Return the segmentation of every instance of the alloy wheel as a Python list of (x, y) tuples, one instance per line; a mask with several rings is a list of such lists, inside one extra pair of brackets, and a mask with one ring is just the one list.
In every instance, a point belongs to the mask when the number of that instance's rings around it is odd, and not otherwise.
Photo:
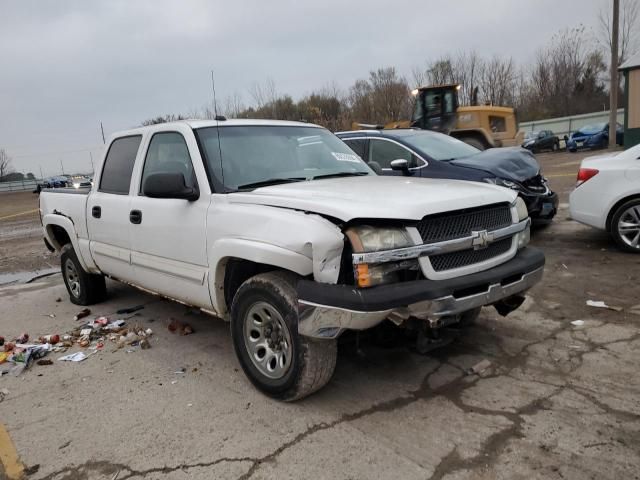
[(72, 294), (75, 298), (79, 298), (81, 293), (81, 289), (79, 276), (74, 263), (68, 258), (65, 263), (64, 269), (64, 273), (67, 283)]
[(620, 237), (624, 243), (633, 248), (640, 249), (640, 205), (632, 205), (624, 211), (619, 218), (617, 227)]

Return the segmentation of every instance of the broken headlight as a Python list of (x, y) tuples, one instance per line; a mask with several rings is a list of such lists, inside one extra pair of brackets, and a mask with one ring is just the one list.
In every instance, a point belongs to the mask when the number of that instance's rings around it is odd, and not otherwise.
[[(373, 252), (409, 247), (414, 244), (405, 228), (397, 227), (375, 227), (366, 225), (351, 227), (345, 232), (350, 241), (354, 253)], [(417, 260), (404, 260), (401, 261), (366, 264), (368, 263), (353, 264), (355, 284), (361, 287), (369, 287), (382, 284), (400, 282), (405, 271), (418, 271), (419, 267)]]

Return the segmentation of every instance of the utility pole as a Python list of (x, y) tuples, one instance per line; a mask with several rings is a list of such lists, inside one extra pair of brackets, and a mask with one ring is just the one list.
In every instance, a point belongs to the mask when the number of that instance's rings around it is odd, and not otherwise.
[(102, 134), (103, 144), (106, 144), (104, 132), (104, 130), (102, 122), (100, 122), (101, 132)]
[(60, 161), (61, 169), (62, 169), (62, 173), (63, 177), (65, 175), (64, 172), (64, 168), (63, 164), (62, 159), (58, 160)]
[(611, 47), (610, 85), (610, 104), (609, 127), (609, 148), (615, 148), (616, 144), (617, 120), (617, 109), (618, 83), (618, 68), (619, 12), (619, 0), (613, 0), (612, 32)]
[(39, 164), (40, 176), (40, 180), (43, 180), (44, 178), (42, 169), (40, 165)]

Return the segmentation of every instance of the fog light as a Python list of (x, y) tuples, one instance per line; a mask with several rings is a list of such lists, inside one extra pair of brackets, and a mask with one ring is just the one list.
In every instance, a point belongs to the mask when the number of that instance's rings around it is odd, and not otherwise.
[(522, 231), (517, 234), (518, 249), (520, 249), (526, 246), (530, 241), (530, 227), (527, 227), (526, 229)]

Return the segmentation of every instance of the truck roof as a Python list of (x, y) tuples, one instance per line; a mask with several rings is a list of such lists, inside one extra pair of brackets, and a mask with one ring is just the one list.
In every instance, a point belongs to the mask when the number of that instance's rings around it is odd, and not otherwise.
[(323, 128), (315, 124), (292, 121), (256, 119), (244, 119), (212, 120), (186, 119), (138, 127), (122, 131), (115, 132), (113, 136), (119, 136), (137, 134), (150, 130), (158, 129), (162, 129), (169, 125), (185, 124), (194, 129), (221, 126), (219, 127), (232, 126), (297, 126), (319, 128)]

